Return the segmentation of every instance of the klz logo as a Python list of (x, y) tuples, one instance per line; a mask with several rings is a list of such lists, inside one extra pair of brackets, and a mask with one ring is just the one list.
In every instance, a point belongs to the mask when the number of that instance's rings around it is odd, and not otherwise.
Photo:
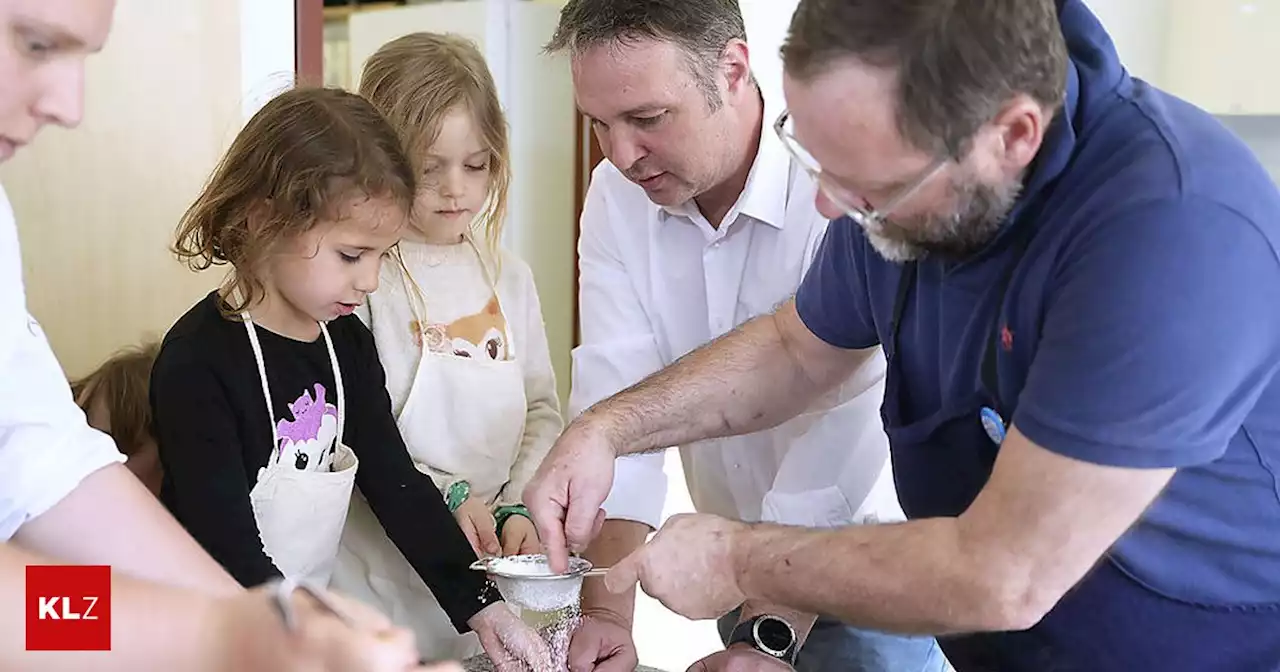
[(34, 651), (78, 651), (111, 650), (110, 600), (111, 571), (108, 566), (27, 566), (26, 571), (26, 649)]
[(88, 597), (82, 598), (86, 604), (83, 612), (76, 612), (71, 605), (72, 599), (66, 596), (49, 598), (41, 596), (38, 598), (39, 610), (39, 619), (66, 620), (98, 620), (98, 616), (91, 613), (100, 599), (96, 597)]

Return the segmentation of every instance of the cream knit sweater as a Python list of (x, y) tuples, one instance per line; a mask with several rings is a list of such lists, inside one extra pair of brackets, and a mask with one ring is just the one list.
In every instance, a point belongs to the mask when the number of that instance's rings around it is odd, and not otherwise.
[[(501, 263), (496, 265), (486, 252), (483, 259), (470, 244), (433, 245), (403, 240), (399, 248), (406, 267), (425, 296), (428, 325), (445, 325), (482, 312), (494, 296), (481, 263), (486, 263), (496, 276), (497, 295), (503, 314), (494, 317), (500, 328), (508, 325), (512, 344), (493, 344), (504, 351), (510, 346), (523, 375), (527, 407), (523, 436), (507, 482), (499, 494), (497, 504), (519, 503), (523, 490), (563, 428), (556, 386), (537, 289), (530, 269), (524, 261), (502, 250)], [(386, 384), (394, 413), (399, 416), (418, 370), (420, 350), (410, 325), (415, 319), (398, 265), (390, 259), (383, 264), (379, 288), (356, 313), (374, 333), (379, 357), (386, 372)], [(427, 338), (441, 352), (463, 348), (479, 356), (488, 342), (469, 344), (460, 339), (442, 343), (439, 339)], [(433, 474), (439, 488), (448, 487), (438, 475)]]

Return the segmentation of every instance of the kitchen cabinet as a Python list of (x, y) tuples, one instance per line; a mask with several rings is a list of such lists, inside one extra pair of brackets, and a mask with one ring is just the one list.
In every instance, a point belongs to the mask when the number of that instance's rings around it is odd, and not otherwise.
[(1280, 59), (1280, 0), (1171, 0), (1164, 48), (1163, 81), (1169, 91), (1218, 115), (1280, 115), (1280, 78), (1275, 73)]

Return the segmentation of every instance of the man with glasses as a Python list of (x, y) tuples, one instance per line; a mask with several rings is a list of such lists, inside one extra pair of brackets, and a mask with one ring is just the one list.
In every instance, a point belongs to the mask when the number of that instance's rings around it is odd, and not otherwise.
[[(790, 156), (770, 126), (781, 111), (780, 94), (763, 97), (750, 72), (743, 21), (736, 2), (723, 0), (575, 0), (567, 4), (549, 49), (571, 55), (577, 104), (590, 119), (607, 160), (595, 171), (586, 198), (579, 239), (582, 343), (575, 351), (570, 413), (575, 413), (675, 361), (678, 357), (786, 300), (796, 291), (821, 242), (828, 221), (814, 208), (815, 182)], [(903, 519), (894, 493), (886, 438), (877, 412), (883, 397), (884, 358), (874, 355), (837, 388), (807, 406), (805, 414), (774, 429), (745, 436), (680, 447), (695, 509), (738, 520), (771, 522), (817, 528)], [(891, 670), (910, 672), (942, 670), (943, 658), (933, 638), (895, 636), (852, 628), (766, 602), (752, 601), (720, 621), (728, 649), (704, 661), (707, 670), (744, 664), (782, 666), (756, 650), (769, 646), (803, 670)], [(666, 488), (661, 453), (619, 460), (603, 532), (586, 554), (605, 567), (637, 549), (661, 520)], [(572, 670), (634, 670), (636, 654), (631, 633), (634, 592), (615, 597), (590, 580), (584, 594), (585, 623), (574, 638), (570, 658)], [(779, 640), (755, 637), (756, 625)]]
[(820, 184), (819, 209), (835, 221), (795, 299), (583, 414), (564, 433), (525, 495), (555, 566), (589, 538), (617, 455), (774, 426), (850, 374), (880, 345), (888, 359), (884, 407), (898, 495), (910, 522), (824, 531), (745, 524), (702, 514), (669, 520), (648, 545), (615, 565), (605, 584), (622, 591), (636, 583), (686, 617), (713, 617), (748, 597), (830, 614), (859, 627), (937, 635), (955, 669), (988, 671), (1276, 670), (1280, 654), (1280, 193), (1248, 149), (1206, 112), (1129, 76), (1101, 25), (1080, 0), (897, 1), (893, 0), (801, 0), (783, 53), (789, 117), (780, 121), (779, 134)]

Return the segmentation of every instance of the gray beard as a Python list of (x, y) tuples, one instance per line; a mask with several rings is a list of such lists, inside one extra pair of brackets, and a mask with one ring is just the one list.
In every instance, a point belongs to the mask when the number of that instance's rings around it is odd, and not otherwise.
[(1007, 185), (991, 186), (975, 182), (953, 183), (952, 187), (956, 202), (961, 204), (958, 212), (950, 215), (925, 214), (902, 219), (886, 219), (870, 228), (864, 227), (868, 240), (882, 257), (893, 263), (906, 263), (931, 255), (950, 260), (962, 260), (978, 252), (996, 236), (1021, 193), (1023, 180), (1016, 179)]

